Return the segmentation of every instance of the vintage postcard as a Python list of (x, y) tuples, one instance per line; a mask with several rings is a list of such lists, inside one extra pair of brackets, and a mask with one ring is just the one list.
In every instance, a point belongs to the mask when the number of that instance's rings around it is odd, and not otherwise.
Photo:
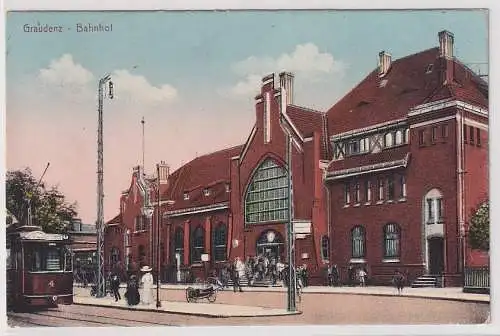
[(473, 9), (373, 10), (80, 11), (7, 11), (6, 16), (6, 286), (8, 327), (218, 326), (475, 325), (491, 323), (490, 311), (489, 156), (489, 72), (490, 10)]

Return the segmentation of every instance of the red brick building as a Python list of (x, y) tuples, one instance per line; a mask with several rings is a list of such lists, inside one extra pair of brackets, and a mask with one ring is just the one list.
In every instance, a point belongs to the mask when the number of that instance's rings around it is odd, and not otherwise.
[(263, 252), (286, 260), (286, 225), (289, 215), (288, 203), (287, 134), (291, 135), (293, 221), (295, 230), (296, 264), (307, 264), (314, 283), (324, 282), (324, 266), (337, 263), (344, 279), (348, 266), (365, 267), (374, 283), (387, 283), (395, 269), (407, 272), (411, 281), (424, 274), (440, 274), (444, 285), (459, 284), (464, 265), (488, 263), (487, 257), (469, 248), (466, 239), (467, 225), (475, 207), (488, 197), (488, 84), (453, 57), (453, 34), (443, 31), (439, 35), (440, 46), (393, 61), (388, 53), (380, 52), (379, 66), (326, 113), (293, 105), (293, 74), (268, 75), (262, 79), (261, 93), (255, 98), (256, 119), (247, 141), (241, 145), (196, 158), (169, 175), (168, 166), (160, 164), (161, 246), (155, 246), (155, 235), (150, 224), (156, 225), (154, 209), (158, 193), (155, 180), (145, 178), (139, 166), (134, 170), (130, 188), (122, 194), (120, 214), (108, 223), (105, 241), (106, 261), (111, 265), (156, 265), (156, 251), (160, 251), (162, 265), (175, 265), (177, 253), (182, 264), (191, 266), (195, 274), (203, 274), (202, 254), (208, 254), (211, 267), (236, 257), (246, 258)]

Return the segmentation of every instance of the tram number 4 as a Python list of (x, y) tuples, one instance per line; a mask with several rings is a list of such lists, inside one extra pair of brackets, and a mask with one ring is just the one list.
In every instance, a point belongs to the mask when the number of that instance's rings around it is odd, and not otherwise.
[(48, 284), (49, 287), (54, 288), (55, 286), (55, 281), (53, 280), (51, 280)]

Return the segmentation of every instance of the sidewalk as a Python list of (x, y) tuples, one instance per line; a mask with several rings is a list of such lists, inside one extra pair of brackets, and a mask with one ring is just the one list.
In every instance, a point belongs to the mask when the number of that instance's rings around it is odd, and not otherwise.
[(284, 309), (279, 309), (250, 306), (244, 306), (213, 303), (192, 303), (172, 301), (161, 301), (161, 307), (156, 308), (156, 302), (149, 305), (140, 304), (136, 306), (128, 306), (123, 298), (117, 302), (110, 296), (99, 298), (92, 297), (82, 293), (82, 291), (76, 291), (73, 299), (74, 304), (132, 310), (189, 315), (218, 318), (235, 317), (251, 317), (274, 316), (281, 316), (302, 314), (299, 312), (289, 312)]

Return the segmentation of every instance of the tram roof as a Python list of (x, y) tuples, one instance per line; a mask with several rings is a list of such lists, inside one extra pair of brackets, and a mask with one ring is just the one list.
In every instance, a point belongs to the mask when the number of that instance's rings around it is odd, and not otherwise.
[(28, 232), (17, 232), (18, 236), (20, 240), (29, 241), (64, 241), (69, 240), (69, 236), (65, 234), (58, 234), (46, 233), (42, 231), (32, 231)]

